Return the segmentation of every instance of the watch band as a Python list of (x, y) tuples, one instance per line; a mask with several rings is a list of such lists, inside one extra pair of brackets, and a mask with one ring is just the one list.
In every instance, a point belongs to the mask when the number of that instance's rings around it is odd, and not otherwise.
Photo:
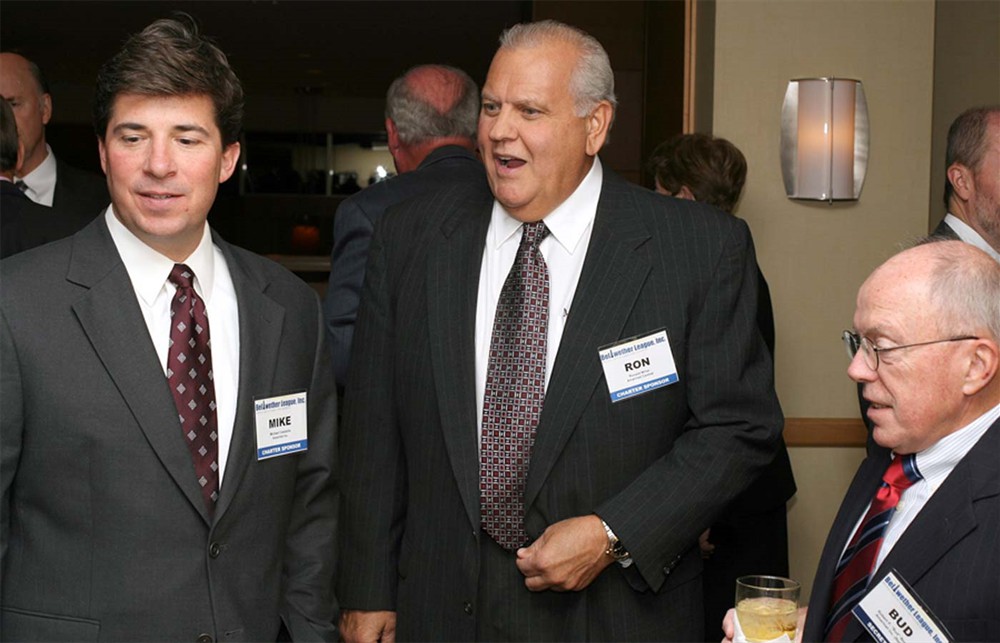
[(602, 523), (608, 539), (608, 544), (605, 550), (604, 554), (611, 557), (623, 567), (629, 567), (633, 562), (629, 553), (609, 525), (601, 518)]

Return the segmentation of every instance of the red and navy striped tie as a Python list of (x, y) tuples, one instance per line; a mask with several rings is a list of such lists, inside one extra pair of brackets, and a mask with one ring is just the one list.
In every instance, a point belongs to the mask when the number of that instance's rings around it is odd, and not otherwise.
[(903, 491), (922, 478), (915, 461), (915, 454), (896, 456), (884, 473), (881, 484), (868, 511), (841, 557), (836, 570), (827, 621), (825, 641), (841, 641), (845, 630), (852, 617), (851, 611), (858, 603), (866, 591), (885, 532)]

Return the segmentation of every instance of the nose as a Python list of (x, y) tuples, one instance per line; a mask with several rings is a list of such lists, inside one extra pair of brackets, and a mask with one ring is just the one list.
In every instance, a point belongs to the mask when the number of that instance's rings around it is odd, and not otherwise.
[(144, 170), (146, 173), (156, 177), (167, 177), (175, 172), (175, 160), (170, 142), (166, 140), (153, 139), (149, 144)]
[(869, 367), (863, 353), (863, 349), (859, 349), (852, 359), (848, 367), (847, 372), (848, 376), (856, 382), (861, 383), (871, 382), (878, 378), (877, 372)]
[(510, 140), (516, 137), (516, 129), (513, 124), (511, 110), (505, 107), (500, 110), (490, 121), (488, 132), (490, 140), (495, 142), (497, 141)]

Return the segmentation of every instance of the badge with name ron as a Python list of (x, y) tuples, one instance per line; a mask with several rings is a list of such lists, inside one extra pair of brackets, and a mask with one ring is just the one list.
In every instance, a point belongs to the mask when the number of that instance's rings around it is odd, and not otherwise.
[(620, 342), (602, 347), (598, 350), (612, 402), (618, 402), (677, 382), (679, 378), (665, 329), (644, 336), (630, 338)]
[(254, 402), (257, 454), (258, 461), (307, 450), (308, 446), (307, 417), (307, 391), (274, 397), (257, 399)]

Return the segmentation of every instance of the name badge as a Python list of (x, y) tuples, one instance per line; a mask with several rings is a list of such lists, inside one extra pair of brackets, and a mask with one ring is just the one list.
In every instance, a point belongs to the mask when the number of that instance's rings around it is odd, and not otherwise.
[(619, 343), (601, 347), (599, 353), (612, 402), (617, 402), (678, 382), (678, 376), (665, 329), (648, 335), (625, 340)]
[(307, 391), (303, 392), (274, 397), (257, 399), (254, 401), (257, 454), (258, 461), (288, 454), (308, 450), (307, 417)]
[(884, 643), (924, 642), (933, 643), (950, 643), (952, 636), (920, 600), (916, 593), (902, 578), (894, 568), (869, 590), (852, 612), (874, 639)]

